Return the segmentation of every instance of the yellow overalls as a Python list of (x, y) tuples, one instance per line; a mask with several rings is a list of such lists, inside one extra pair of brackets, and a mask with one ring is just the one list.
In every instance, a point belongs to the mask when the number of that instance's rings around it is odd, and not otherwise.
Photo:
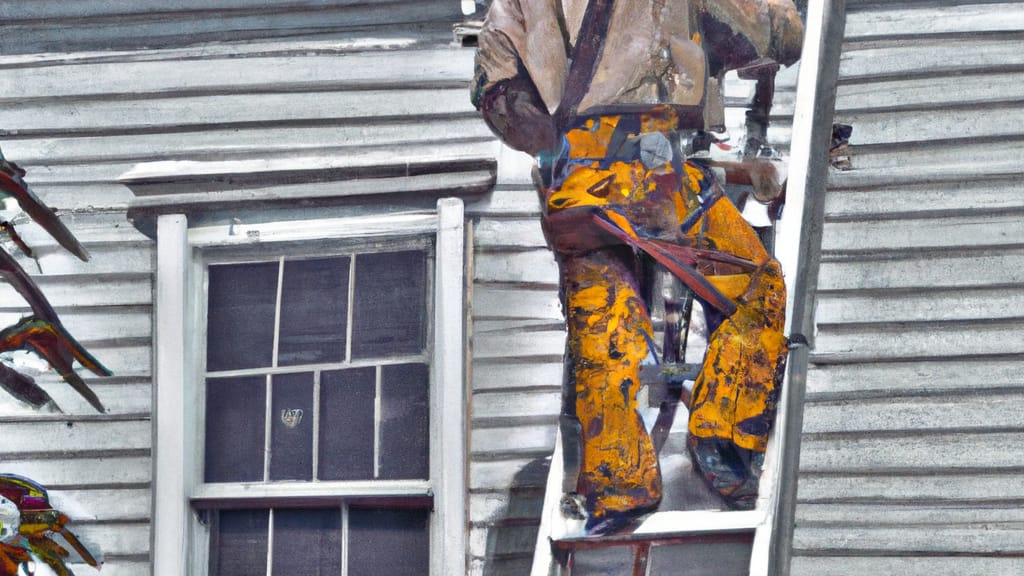
[(683, 161), (671, 145), (675, 122), (671, 108), (666, 107), (636, 116), (601, 116), (587, 119), (565, 134), (562, 155), (552, 168), (556, 172), (543, 192), (545, 232), (559, 260), (568, 334), (567, 385), (573, 388), (581, 433), (582, 457), (577, 493), (585, 499), (592, 526), (616, 514), (633, 515), (656, 507), (662, 494), (656, 455), (636, 408), (641, 362), (649, 355), (652, 331), (638, 255), (677, 246), (721, 251), (749, 263), (744, 266), (701, 259), (695, 267), (720, 295), (735, 302), (735, 312), (724, 318), (709, 304), (709, 348), (692, 396), (689, 426), (691, 451), (700, 470), (733, 507), (751, 507), (756, 495), (760, 461), (773, 415), (786, 353), (786, 340), (783, 335), (785, 291), (779, 266), (766, 252), (755, 233), (727, 198), (716, 192), (712, 174), (693, 161)]

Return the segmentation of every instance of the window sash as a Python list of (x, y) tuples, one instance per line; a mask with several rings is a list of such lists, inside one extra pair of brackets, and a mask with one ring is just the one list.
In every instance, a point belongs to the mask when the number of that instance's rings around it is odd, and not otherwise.
[[(375, 368), (374, 412), (368, 415), (373, 419), (373, 480), (381, 477), (383, 458), (381, 442), (384, 437), (382, 406), (383, 372), (390, 366), (414, 364), (432, 364), (434, 323), (432, 318), (433, 302), (438, 297), (434, 285), (434, 242), (422, 235), (375, 245), (358, 244), (313, 251), (302, 245), (288, 242), (259, 257), (233, 250), (233, 257), (226, 257), (215, 249), (209, 258), (206, 251), (197, 256), (197, 265), (203, 276), (202, 284), (209, 289), (210, 266), (236, 263), (276, 265), (276, 298), (272, 330), (273, 347), (269, 364), (256, 367), (197, 371), (197, 414), (205, 415), (196, 428), (197, 467), (205, 471), (206, 425), (206, 386), (210, 379), (256, 376), (265, 378), (265, 410), (262, 482), (286, 481), (273, 478), (271, 464), (272, 429), (276, 415), (271, 408), (274, 401), (272, 390), (278, 385), (270, 377), (291, 374), (310, 374), (312, 378), (312, 412), (308, 416), (312, 424), (312, 476), (310, 480), (288, 481), (287, 487), (294, 487), (302, 482), (323, 483), (332, 481), (320, 479), (320, 469), (321, 377), (322, 373), (361, 368)], [(360, 257), (397, 252), (423, 252), (427, 268), (422, 294), (425, 320), (423, 350), (418, 353), (363, 357), (353, 356), (353, 329), (357, 313), (355, 300)], [(279, 365), (279, 340), (283, 310), (282, 291), (288, 262), (335, 257), (348, 259), (346, 328), (347, 334), (344, 353), (340, 360), (320, 363)], [(208, 298), (204, 297), (196, 300), (199, 333), (203, 335), (197, 342), (197, 368), (207, 364), (202, 357), (207, 339)], [(247, 495), (253, 495), (252, 487), (259, 484), (259, 479), (243, 482), (215, 482), (226, 484)], [(351, 490), (363, 484), (357, 483), (343, 484), (334, 481), (331, 486), (339, 487), (354, 496)], [(203, 491), (209, 484), (201, 473), (196, 477), (197, 491)], [(428, 376), (428, 398), (432, 396), (437, 384)], [(420, 494), (418, 485), (411, 485), (409, 496)], [(435, 426), (434, 418), (430, 418), (428, 426)]]
[[(394, 558), (399, 562), (391, 568), (405, 574), (422, 574), (422, 562), (429, 562), (429, 509), (412, 506), (380, 508), (371, 508), (349, 503), (334, 506), (320, 506), (308, 509), (273, 506), (242, 511), (228, 510), (210, 515), (211, 535), (208, 567), (212, 570), (222, 563), (217, 554), (227, 551), (229, 559), (221, 566), (236, 574), (240, 568), (260, 576), (279, 576), (291, 572), (281, 559), (281, 554), (294, 560), (314, 561), (322, 569), (334, 563), (333, 576), (342, 576), (374, 570), (380, 559), (380, 551), (386, 548), (400, 554)], [(243, 530), (221, 532), (220, 527), (226, 515), (234, 516), (237, 521), (246, 517), (256, 521), (256, 526), (233, 524)], [(380, 521), (400, 530), (390, 533), (382, 540)], [(302, 544), (316, 546), (316, 550), (301, 550)], [(228, 548), (221, 548), (225, 535), (229, 544)], [(251, 564), (264, 566), (262, 573)], [(289, 528), (299, 528), (298, 532), (289, 532)]]

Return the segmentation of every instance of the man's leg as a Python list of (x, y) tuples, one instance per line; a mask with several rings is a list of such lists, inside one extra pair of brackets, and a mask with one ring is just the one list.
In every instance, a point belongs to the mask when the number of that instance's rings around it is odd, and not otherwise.
[(738, 310), (712, 330), (702, 370), (695, 384), (690, 406), (689, 443), (696, 464), (710, 484), (735, 508), (748, 509), (754, 507), (768, 433), (773, 421), (787, 353), (787, 341), (783, 334), (786, 293), (779, 264), (764, 251), (755, 233), (729, 201), (720, 199), (706, 214), (707, 223), (700, 223), (705, 237), (716, 248), (763, 264), (751, 274), (708, 276), (709, 281), (738, 303)]
[(587, 526), (594, 532), (613, 530), (632, 517), (655, 508), (661, 499), (661, 482), (657, 457), (637, 409), (636, 396), (640, 386), (640, 363), (648, 354), (647, 338), (651, 332), (650, 321), (631, 264), (633, 257), (629, 249), (600, 249), (581, 255), (564, 257), (562, 264), (562, 282), (566, 307), (571, 375), (567, 383), (575, 387), (577, 416), (581, 424), (582, 460), (577, 492), (585, 498), (590, 518)]

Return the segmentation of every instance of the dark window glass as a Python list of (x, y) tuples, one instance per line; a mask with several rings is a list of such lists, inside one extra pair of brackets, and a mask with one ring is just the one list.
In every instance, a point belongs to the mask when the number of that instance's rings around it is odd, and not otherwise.
[(752, 534), (749, 540), (737, 542), (702, 542), (684, 545), (666, 546), (656, 546), (652, 548), (649, 560), (652, 574), (658, 575), (683, 573), (689, 576), (748, 576), (752, 547)]
[(603, 548), (583, 549), (575, 551), (572, 575), (592, 576), (623, 575), (633, 574), (634, 560), (634, 548), (626, 546), (615, 546)]
[(427, 510), (380, 510), (351, 508), (349, 514), (349, 545), (348, 560), (349, 576), (377, 576), (383, 574), (391, 576), (427, 576), (429, 572), (429, 547), (428, 514)]
[(340, 576), (342, 542), (340, 509), (274, 509), (274, 534), (272, 576)]
[(420, 251), (357, 255), (355, 270), (355, 307), (353, 321), (352, 354), (354, 358), (361, 358), (421, 352), (425, 346), (426, 310), (426, 256)]
[(429, 368), (424, 363), (382, 367), (381, 412), (380, 479), (425, 479), (429, 477)]
[(278, 375), (272, 376), (271, 448), (269, 475), (270, 480), (312, 480), (313, 402), (313, 373), (300, 374)]
[(211, 378), (206, 381), (205, 481), (212, 482), (262, 481), (264, 464), (266, 389), (264, 376), (228, 378)]
[(375, 369), (371, 367), (327, 372), (321, 374), (320, 398), (319, 463), (319, 478), (323, 480), (349, 480), (372, 479), (374, 475), (374, 408), (376, 389)]
[(278, 362), (279, 366), (343, 361), (345, 356), (348, 295), (349, 257), (323, 259), (285, 261), (283, 277)]
[(212, 576), (250, 576), (266, 574), (268, 538), (268, 521), (269, 515), (267, 510), (225, 510), (217, 512), (217, 521), (211, 544), (210, 567)]
[(207, 371), (217, 371), (270, 366), (272, 361), (278, 269), (278, 263), (260, 263), (258, 264), (218, 265), (209, 267), (209, 298), (207, 332)]

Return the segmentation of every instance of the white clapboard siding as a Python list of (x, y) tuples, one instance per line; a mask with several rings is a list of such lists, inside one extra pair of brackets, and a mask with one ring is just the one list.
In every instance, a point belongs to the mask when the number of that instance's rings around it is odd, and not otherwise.
[(47, 459), (33, 458), (4, 458), (4, 469), (30, 478), (51, 489), (90, 487), (124, 487), (125, 485), (148, 486), (151, 478), (151, 460), (149, 456), (129, 455), (90, 455), (86, 453), (83, 457), (77, 458)]
[(395, 115), (467, 113), (473, 109), (467, 98), (465, 86), (450, 88), (398, 89), (327, 93), (242, 94), (174, 97), (137, 100), (100, 100), (78, 99), (70, 103), (30, 100), (4, 106), (0, 111), (0, 124), (10, 126), (19, 118), (30, 117), (37, 118), (28, 130), (22, 130), (19, 134), (41, 134), (59, 131), (73, 132), (94, 131), (126, 131), (170, 122), (181, 128), (195, 128), (215, 124), (250, 124), (277, 122), (335, 121), (379, 115), (383, 110)]
[[(845, 398), (866, 397), (889, 397), (895, 395), (918, 395), (933, 394), (964, 395), (980, 390), (1024, 391), (1024, 375), (1019, 360), (1011, 358), (961, 358), (953, 357), (915, 361), (901, 360), (893, 362), (812, 365), (808, 370), (807, 399), (825, 401)], [(970, 386), (965, 386), (965, 381), (971, 381)]]
[[(1024, 211), (1024, 183), (1018, 178), (982, 179), (966, 178), (944, 183), (941, 187), (931, 183), (894, 186), (880, 186), (861, 189), (831, 190), (826, 199), (826, 210), (831, 220), (871, 217), (893, 217), (934, 215), (950, 215), (970, 211), (976, 213), (984, 211), (997, 212)], [(892, 155), (882, 152), (877, 156), (896, 162)], [(979, 155), (987, 156), (988, 152), (979, 150)], [(858, 166), (864, 154), (858, 153)]]
[[(857, 169), (852, 171), (836, 172), (829, 175), (830, 188), (837, 190), (859, 190), (875, 188), (911, 187), (916, 184), (939, 182), (952, 186), (975, 187), (991, 182), (995, 186), (1001, 186), (996, 180), (1014, 175), (1016, 167), (1014, 163), (1024, 149), (1024, 143), (1016, 137), (1002, 139), (1000, 146), (994, 148), (983, 145), (989, 141), (983, 136), (977, 146), (966, 146), (964, 141), (950, 140), (924, 140), (899, 146), (900, 159), (891, 157), (893, 148), (883, 144), (877, 145), (861, 145), (857, 147)], [(931, 165), (925, 175), (917, 168), (922, 165)]]
[(853, 125), (850, 149), (851, 170), (829, 174), (817, 292), (816, 330), (807, 378), (791, 575), (796, 576), (863, 576), (881, 573), (973, 575), (1020, 572), (1023, 534), (1019, 503), (1024, 494), (1019, 468), (1024, 392), (1024, 316), (1020, 312), (1023, 301), (1024, 196), (1020, 187), (1021, 128), (1019, 40), (1003, 33), (1020, 30), (1024, 6), (1014, 2), (847, 2), (846, 40), (841, 61), (835, 121)]
[[(152, 384), (144, 375), (133, 381), (124, 382), (121, 377), (104, 379), (95, 377), (88, 373), (79, 373), (102, 401), (108, 415), (117, 416), (146, 414), (150, 411), (152, 399)], [(64, 418), (95, 417), (97, 412), (87, 401), (70, 386), (54, 374), (50, 373), (45, 375), (32, 374), (39, 385), (49, 394), (61, 411), (51, 416)], [(26, 406), (8, 395), (0, 395), (0, 418), (13, 418), (24, 417), (28, 410)]]
[(62, 510), (74, 517), (77, 511), (84, 513), (83, 521), (106, 522), (110, 521), (131, 522), (139, 522), (148, 520), (151, 506), (151, 493), (147, 487), (128, 489), (84, 489), (50, 490), (49, 494), (51, 501)]
[[(111, 307), (86, 309), (78, 308), (68, 309), (65, 313), (58, 312), (65, 327), (78, 340), (83, 342), (100, 340), (149, 339), (151, 335), (151, 308), (147, 306), (137, 307)], [(5, 326), (16, 324), (20, 317), (27, 315), (31, 311), (27, 309), (21, 312), (0, 313), (0, 325)]]
[[(152, 302), (152, 284), (149, 272), (113, 274), (91, 277), (88, 282), (83, 282), (83, 275), (65, 275), (33, 276), (33, 280), (58, 312), (75, 307), (97, 308), (111, 306), (149, 306)], [(19, 311), (24, 310), (27, 306), (20, 294), (9, 285), (3, 283), (0, 287), (0, 310), (9, 311), (14, 310)]]
[[(1024, 54), (1015, 48), (1016, 42), (982, 36), (972, 36), (970, 50), (964, 50), (962, 42), (952, 41), (948, 38), (916, 39), (912, 42), (882, 42), (872, 45), (857, 46), (855, 50), (847, 50), (842, 54), (839, 71), (844, 83), (865, 82), (898, 78), (911, 78), (918, 76), (951, 75), (938, 80), (939, 86), (953, 86), (956, 77), (951, 74), (994, 69), (1003, 66), (1009, 67), (1024, 64)], [(851, 12), (848, 17), (852, 21), (856, 20), (858, 14)], [(934, 93), (931, 98), (942, 98), (941, 94)], [(837, 106), (846, 106), (841, 102), (837, 102)]]
[[(136, 561), (145, 558), (139, 558), (135, 551), (146, 548), (150, 535), (150, 527), (148, 522), (122, 522), (100, 523), (79, 522), (75, 524), (74, 532), (78, 535), (83, 542), (103, 543), (103, 553), (105, 558), (120, 559), (126, 557)], [(105, 573), (105, 569), (100, 571)]]
[(852, 574), (876, 574), (895, 573), (904, 576), (934, 576), (938, 574), (955, 574), (959, 576), (989, 576), (993, 574), (1015, 574), (1024, 570), (1024, 558), (1000, 558), (960, 556), (955, 558), (949, 557), (923, 557), (918, 555), (896, 556), (850, 557), (846, 555), (812, 557), (798, 556), (792, 560), (792, 573), (809, 574), (813, 573), (817, 576), (848, 576)]
[(470, 469), (470, 486), (471, 493), (506, 492), (513, 486), (525, 485), (530, 486), (543, 486), (547, 476), (547, 465), (538, 465), (547, 463), (532, 456), (517, 458), (510, 458), (494, 461), (474, 461)]
[(534, 361), (527, 363), (518, 363), (512, 359), (505, 362), (501, 361), (479, 362), (474, 363), (473, 381), (474, 389), (477, 393), (489, 390), (509, 391), (519, 388), (539, 388), (560, 389), (562, 378), (562, 372), (563, 366), (560, 358), (548, 361)]
[(548, 250), (533, 250), (525, 252), (510, 251), (501, 253), (492, 258), (481, 257), (477, 259), (475, 267), (475, 281), (480, 282), (496, 283), (509, 281), (513, 279), (526, 284), (537, 285), (557, 286), (558, 280), (558, 271), (553, 255)]
[(61, 446), (79, 446), (91, 451), (109, 452), (147, 450), (150, 442), (149, 434), (150, 430), (148, 419), (137, 419), (123, 420), (110, 418), (101, 420), (28, 422), (16, 427), (11, 426), (4, 436), (6, 440), (0, 454), (4, 457), (16, 458), (31, 454), (62, 452)]
[(553, 417), (558, 414), (559, 408), (560, 382), (551, 382), (552, 385), (540, 390), (516, 391), (507, 392), (501, 391), (490, 391), (479, 394), (475, 397), (473, 415), (475, 419), (497, 419), (543, 417)]
[[(531, 217), (540, 219), (540, 202), (537, 191), (528, 182), (529, 178), (528, 173), (525, 177), (527, 183), (512, 186), (500, 184), (487, 196), (466, 205), (466, 214), (477, 216), (482, 219), (490, 217)], [(506, 166), (501, 163), (505, 159), (499, 159), (499, 171), (511, 170), (511, 166)], [(515, 154), (516, 158), (522, 160), (526, 155)], [(519, 172), (528, 171), (528, 166)], [(505, 162), (505, 164), (512, 164), (512, 162)], [(509, 152), (507, 148), (502, 151)], [(517, 174), (522, 178), (523, 174)]]
[(970, 320), (978, 318), (1009, 319), (1020, 317), (1020, 311), (1024, 309), (1024, 287), (1010, 286), (921, 290), (908, 292), (896, 291), (886, 291), (871, 293), (860, 293), (849, 291), (819, 294), (817, 305), (816, 318), (820, 324), (859, 323)]
[(1024, 454), (1024, 432), (986, 432), (964, 431), (880, 434), (871, 436), (855, 433), (838, 435), (804, 436), (801, 451), (801, 470), (811, 472), (831, 472), (883, 473), (904, 471), (916, 468), (923, 471), (934, 470), (997, 469), (1017, 466)]
[(1012, 354), (1024, 354), (1024, 339), (1018, 338), (1024, 328), (1024, 320), (1018, 319), (1007, 322), (996, 322), (986, 319), (978, 319), (967, 322), (939, 323), (918, 322), (910, 323), (885, 323), (862, 325), (819, 325), (815, 347), (816, 361), (821, 363), (836, 362), (880, 361), (918, 358)]
[(1024, 249), (1015, 247), (999, 250), (982, 250), (974, 251), (962, 246), (960, 250), (930, 253), (922, 250), (912, 254), (903, 254), (879, 258), (866, 254), (844, 261), (822, 260), (818, 287), (823, 290), (904, 289), (918, 289), (926, 287), (974, 287), (990, 285), (1017, 285), (1024, 281)]
[(850, 524), (850, 517), (857, 517), (861, 526), (871, 526), (879, 524), (901, 524), (911, 526), (926, 525), (942, 522), (951, 526), (977, 525), (992, 522), (1021, 522), (1024, 518), (1024, 511), (1019, 508), (968, 506), (961, 504), (945, 504), (939, 503), (927, 505), (913, 503), (909, 504), (894, 504), (884, 507), (875, 506), (868, 504), (826, 504), (805, 506), (797, 520), (805, 524), (813, 524), (824, 527), (839, 524)]
[(0, 42), (0, 52), (12, 53), (158, 48), (200, 43), (336, 34), (372, 27), (397, 35), (418, 25), (434, 24), (435, 31), (443, 21), (448, 26), (462, 18), (458, 2), (433, 1), (341, 2), (275, 0), (266, 2), (247, 0), (209, 2), (190, 0), (162, 3), (158, 9), (148, 5), (100, 0), (69, 2), (47, 0), (40, 2), (3, 4), (2, 17), (8, 32)]
[(913, 219), (909, 217), (872, 221), (832, 221), (823, 232), (822, 255), (840, 255), (851, 252), (875, 254), (889, 250), (905, 250), (952, 249), (962, 246), (965, 240), (969, 238), (973, 245), (994, 247), (1019, 245), (1024, 237), (1024, 220), (1019, 213), (1010, 213), (1003, 215), (986, 214)]
[(879, 109), (903, 111), (947, 105), (961, 107), (972, 105), (1002, 103), (1013, 100), (1009, 97), (1019, 80), (1015, 74), (986, 71), (970, 74), (965, 73), (954, 80), (946, 91), (934, 91), (936, 79), (926, 78), (880, 81), (867, 83), (845, 84), (837, 89), (837, 98), (842, 104), (841, 113), (849, 113), (853, 111)]
[[(1018, 472), (995, 472), (983, 475), (968, 471), (945, 470), (928, 472), (872, 473), (837, 475), (826, 473), (817, 474), (809, 472), (802, 474), (798, 489), (798, 495), (802, 503), (798, 510), (798, 516), (814, 513), (809, 510), (815, 506), (858, 504), (874, 507), (881, 510), (890, 505), (919, 503), (926, 504), (967, 507), (973, 505), (980, 509), (1003, 506), (1005, 502), (1024, 498), (1024, 480)], [(860, 522), (857, 517), (850, 516), (834, 520), (852, 523)]]
[(976, 392), (969, 395), (949, 397), (931, 397), (854, 399), (842, 401), (813, 403), (806, 407), (804, 432), (808, 434), (819, 433), (877, 433), (907, 431), (927, 432), (945, 429), (970, 430), (990, 430), (994, 428), (1024, 428), (1024, 412), (1015, 409), (1024, 398), (1024, 394), (980, 394)]
[(488, 458), (495, 459), (506, 456), (515, 456), (532, 453), (542, 457), (548, 456), (554, 447), (555, 431), (550, 424), (557, 414), (558, 398), (556, 393), (554, 400), (549, 400), (547, 404), (555, 407), (554, 414), (539, 413), (535, 416), (544, 416), (546, 421), (534, 426), (517, 425), (486, 428), (479, 423), (475, 425), (472, 434), (472, 456), (479, 458)]
[(843, 123), (858, 126), (853, 142), (863, 145), (891, 145), (895, 147), (917, 142), (929, 142), (951, 138), (984, 138), (1019, 137), (1024, 131), (1021, 127), (1021, 122), (1024, 117), (1024, 108), (1018, 104), (1014, 105), (998, 106), (978, 105), (968, 108), (936, 108), (918, 111), (886, 111), (858, 112), (842, 115)]
[[(540, 229), (540, 204), (535, 190), (517, 183), (499, 181), (498, 187), (489, 197), (467, 207), (467, 212), (479, 219), (474, 229), (473, 349), (473, 385), (470, 488), (470, 574), (521, 574), (528, 571), (538, 529), (549, 459), (554, 445), (562, 377), (561, 357), (565, 338), (562, 313), (557, 290), (557, 266)], [(513, 180), (524, 180), (524, 174), (513, 174)]]
[(997, 554), (1009, 556), (1019, 556), (1024, 549), (1024, 532), (1019, 525), (982, 524), (975, 526), (959, 527), (932, 526), (912, 527), (903, 526), (885, 527), (807, 527), (800, 531), (794, 541), (794, 551), (809, 549), (819, 549), (841, 551), (847, 554), (866, 553), (909, 553), (922, 556), (941, 554)]
[(894, 1), (894, 6), (867, 8), (861, 11), (853, 10), (847, 15), (846, 40), (858, 40), (950, 34), (958, 35), (991, 32), (1014, 32), (1024, 28), (1024, 15), (1008, 2), (993, 2), (974, 5), (967, 3), (932, 3), (937, 5), (904, 6)]
[[(66, 71), (51, 67), (8, 69), (0, 73), (0, 77), (16, 78), (20, 81), (5, 90), (0, 101), (10, 103), (36, 98), (47, 101), (89, 97), (102, 98), (110, 94), (112, 85), (129, 89), (138, 97), (167, 97), (247, 90), (259, 93), (299, 92), (304, 88), (320, 90), (333, 86), (358, 87), (423, 85), (464, 84), (466, 66), (474, 59), (471, 51), (454, 53), (430, 67), (423, 66), (423, 58), (433, 51), (428, 49), (422, 54), (397, 62), (388, 55), (376, 52), (326, 53), (310, 55), (283, 54), (251, 57), (250, 62), (254, 67), (238, 67), (235, 58), (204, 58), (203, 66), (187, 76), (178, 76), (179, 64), (162, 60), (141, 59), (124, 62), (97, 61), (82, 64)], [(382, 76), (379, 69), (386, 66), (391, 74)]]

